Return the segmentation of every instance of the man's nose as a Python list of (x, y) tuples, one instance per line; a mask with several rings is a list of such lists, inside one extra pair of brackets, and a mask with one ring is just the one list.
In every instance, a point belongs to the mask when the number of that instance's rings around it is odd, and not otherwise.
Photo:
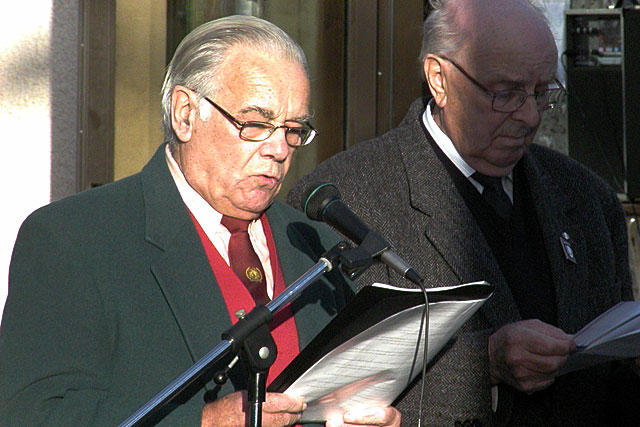
[(536, 127), (539, 123), (543, 112), (539, 110), (536, 98), (534, 95), (531, 95), (526, 98), (524, 103), (517, 110), (512, 113), (512, 117), (516, 120), (521, 121), (526, 124), (530, 127)]
[(282, 127), (275, 130), (266, 140), (262, 142), (261, 154), (268, 157), (273, 157), (277, 161), (282, 161), (286, 159), (289, 154), (291, 149), (286, 139), (286, 128)]

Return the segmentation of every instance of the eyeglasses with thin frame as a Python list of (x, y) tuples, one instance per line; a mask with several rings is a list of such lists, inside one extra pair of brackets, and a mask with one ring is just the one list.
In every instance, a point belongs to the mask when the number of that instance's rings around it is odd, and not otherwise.
[(441, 57), (456, 67), (466, 78), (489, 96), (492, 100), (492, 109), (498, 112), (510, 113), (519, 109), (526, 101), (530, 97), (534, 97), (536, 101), (537, 109), (543, 111), (557, 107), (562, 97), (567, 91), (558, 79), (554, 79), (554, 83), (557, 87), (552, 87), (538, 91), (530, 94), (523, 90), (515, 89), (496, 91), (491, 91), (475, 79), (457, 63), (450, 59), (445, 57)]
[(253, 121), (247, 121), (243, 122), (238, 120), (208, 97), (203, 97), (224, 116), (228, 120), (239, 129), (239, 136), (242, 140), (257, 142), (263, 141), (269, 138), (277, 129), (282, 128), (285, 130), (285, 139), (288, 145), (295, 148), (310, 144), (318, 133), (309, 122), (304, 122), (304, 126), (292, 127), (285, 125), (275, 125), (269, 122)]

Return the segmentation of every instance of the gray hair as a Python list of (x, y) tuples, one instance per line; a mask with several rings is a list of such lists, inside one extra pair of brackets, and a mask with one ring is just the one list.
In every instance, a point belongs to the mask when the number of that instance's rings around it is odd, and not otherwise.
[[(422, 64), (428, 54), (432, 54), (452, 58), (462, 47), (466, 35), (460, 30), (457, 18), (463, 2), (456, 0), (429, 0), (429, 15), (425, 20), (423, 26), (423, 32), (422, 45), (419, 59)], [(548, 20), (544, 13), (544, 8), (540, 1), (530, 0), (522, 0), (522, 2), (529, 5), (548, 26)]]
[(247, 50), (267, 52), (284, 60), (301, 64), (308, 76), (307, 62), (303, 50), (292, 38), (277, 26), (267, 21), (251, 16), (236, 15), (218, 19), (202, 24), (187, 35), (178, 46), (167, 69), (162, 89), (163, 125), (166, 140), (173, 148), (178, 141), (171, 124), (171, 97), (173, 89), (178, 85), (182, 85), (200, 94), (210, 96), (214, 94), (220, 85), (216, 77), (229, 49), (239, 45), (247, 46)]
[(456, 21), (456, 8), (450, 5), (451, 1), (439, 0), (429, 0), (430, 12), (423, 24), (423, 32), (422, 45), (419, 59), (422, 64), (428, 54), (434, 54), (448, 57), (461, 49), (464, 37), (459, 30)]

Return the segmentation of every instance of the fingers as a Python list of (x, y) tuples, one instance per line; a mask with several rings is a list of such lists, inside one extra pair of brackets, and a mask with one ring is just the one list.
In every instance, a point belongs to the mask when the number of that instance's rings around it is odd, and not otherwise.
[[(225, 396), (213, 402), (207, 404), (203, 407), (202, 418), (202, 426), (217, 426), (215, 427), (245, 425), (248, 415), (246, 408), (246, 392), (236, 392)], [(306, 405), (303, 399), (278, 393), (267, 393), (265, 401), (262, 406), (262, 425), (266, 427), (275, 427), (288, 426), (294, 424), (299, 420)]]
[(502, 339), (505, 345), (511, 345), (524, 348), (529, 352), (542, 355), (568, 355), (575, 347), (575, 343), (570, 335), (567, 334), (560, 329), (535, 319), (524, 321), (513, 323), (502, 328), (498, 332), (502, 331)]
[(327, 420), (326, 427), (370, 426), (399, 427), (401, 424), (401, 416), (399, 411), (392, 407), (373, 407), (349, 411), (344, 414), (342, 419)]
[(510, 324), (501, 328), (492, 335), (489, 340), (489, 345), (493, 348), (492, 352), (496, 353), (521, 355), (530, 354), (544, 356), (566, 356), (572, 352), (575, 348), (575, 343), (570, 335), (557, 328), (539, 321), (540, 320), (527, 320)]
[(281, 413), (285, 412), (294, 413), (299, 413), (306, 409), (306, 404), (302, 398), (279, 393), (267, 393), (265, 402), (263, 404), (263, 412), (274, 413)]
[(548, 343), (542, 344), (538, 347), (530, 343), (505, 343), (499, 350), (500, 363), (513, 368), (522, 367), (532, 372), (541, 373), (552, 373), (565, 363), (570, 353), (563, 348), (558, 348)]
[(558, 355), (565, 356), (574, 350), (576, 345), (572, 337), (560, 329), (535, 319), (531, 320), (523, 321), (523, 326), (531, 335), (524, 335), (527, 340), (527, 350), (535, 354), (546, 355)]
[(494, 383), (504, 382), (519, 390), (529, 392), (541, 390), (553, 383), (557, 371), (566, 361), (569, 355), (575, 348), (575, 343), (572, 338), (561, 330), (538, 320), (527, 320), (507, 325), (495, 332), (489, 339), (489, 357), (491, 378)]
[(555, 371), (549, 372), (541, 372), (533, 371), (525, 367), (519, 366), (505, 366), (500, 371), (500, 377), (502, 381), (521, 391), (529, 393), (545, 389), (555, 381)]
[(263, 416), (262, 426), (287, 426), (295, 424), (301, 418), (302, 412), (307, 406), (302, 398), (279, 393), (267, 393), (265, 401), (262, 406)]

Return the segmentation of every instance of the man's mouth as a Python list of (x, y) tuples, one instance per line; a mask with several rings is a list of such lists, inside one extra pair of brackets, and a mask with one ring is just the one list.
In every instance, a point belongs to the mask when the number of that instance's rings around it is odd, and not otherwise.
[(279, 184), (281, 180), (278, 176), (266, 174), (260, 174), (255, 176), (257, 178), (260, 185), (269, 188), (274, 188)]

